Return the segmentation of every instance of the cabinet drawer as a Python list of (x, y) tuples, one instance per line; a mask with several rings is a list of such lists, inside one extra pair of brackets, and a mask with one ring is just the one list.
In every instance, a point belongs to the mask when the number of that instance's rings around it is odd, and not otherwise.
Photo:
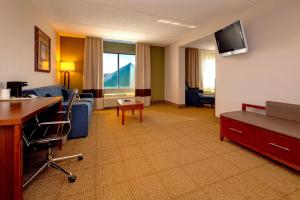
[(222, 117), (221, 122), (222, 130), (222, 135), (233, 141), (240, 143), (249, 147), (254, 147), (255, 143), (255, 132), (254, 128), (246, 124), (230, 119)]
[(267, 130), (262, 129), (258, 129), (256, 132), (256, 141), (257, 149), (272, 156), (272, 157), (281, 159), (283, 160), (300, 166), (300, 140), (295, 139), (290, 137), (275, 133), (272, 132)]

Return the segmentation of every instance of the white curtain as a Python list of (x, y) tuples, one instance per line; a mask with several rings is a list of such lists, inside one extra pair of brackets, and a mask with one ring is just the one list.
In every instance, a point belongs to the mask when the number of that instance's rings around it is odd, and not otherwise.
[(201, 50), (199, 50), (200, 55), (200, 68), (199, 73), (200, 73), (199, 77), (200, 83), (199, 85), (202, 85), (202, 89), (205, 91), (210, 92), (214, 92), (215, 90), (215, 82), (216, 72), (215, 55), (215, 51)]
[(143, 102), (145, 106), (146, 106), (150, 105), (151, 95), (151, 73), (150, 52), (150, 45), (146, 44), (138, 43), (136, 46), (136, 57), (135, 78), (135, 94), (137, 99)]
[(103, 98), (102, 100), (103, 94), (102, 88), (103, 86), (103, 41), (101, 38), (91, 37), (87, 37), (85, 40), (84, 58), (83, 71), (83, 91), (93, 93), (95, 99), (95, 103), (96, 109), (99, 109), (103, 107)]

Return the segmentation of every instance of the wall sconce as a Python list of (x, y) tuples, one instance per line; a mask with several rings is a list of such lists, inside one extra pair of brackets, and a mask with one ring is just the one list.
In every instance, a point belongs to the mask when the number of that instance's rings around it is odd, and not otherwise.
[[(60, 69), (60, 71), (64, 72), (64, 86), (69, 89), (70, 85), (70, 73), (71, 71), (75, 71), (75, 63), (73, 62), (61, 62)], [(66, 78), (67, 80), (67, 86), (66, 83)]]

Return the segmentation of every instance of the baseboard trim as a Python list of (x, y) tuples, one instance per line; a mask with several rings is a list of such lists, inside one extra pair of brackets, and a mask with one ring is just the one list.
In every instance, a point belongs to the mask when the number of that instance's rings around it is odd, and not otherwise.
[[(178, 104), (165, 100), (151, 100), (150, 105), (165, 104), (181, 109), (184, 108), (186, 108), (186, 105), (184, 104)], [(93, 108), (94, 111), (108, 109), (114, 109), (118, 106), (111, 106), (107, 107), (104, 107), (99, 109)]]
[(186, 105), (184, 104), (177, 104), (166, 100), (163, 102), (166, 102), (164, 103), (175, 107), (181, 109), (186, 107)]
[(102, 108), (104, 109), (116, 109), (118, 107), (116, 106), (111, 106), (107, 107)]
[(106, 108), (93, 108), (92, 111), (100, 111)]
[(150, 104), (151, 102), (151, 105), (160, 104), (164, 104), (165, 102), (165, 100), (151, 100)]
[(186, 105), (184, 104), (177, 104), (177, 106), (179, 109), (186, 108)]
[(215, 115), (215, 119), (219, 124), (220, 122), (220, 117), (216, 116)]

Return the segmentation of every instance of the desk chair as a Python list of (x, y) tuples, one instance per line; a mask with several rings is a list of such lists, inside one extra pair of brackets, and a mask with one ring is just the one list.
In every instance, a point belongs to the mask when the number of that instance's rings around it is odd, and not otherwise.
[(40, 122), (38, 116), (35, 116), (35, 124), (27, 125), (29, 126), (24, 127), (24, 131), (23, 138), (24, 142), (27, 147), (35, 147), (33, 148), (42, 147), (48, 147), (47, 159), (45, 163), (23, 184), (23, 187), (26, 187), (35, 177), (41, 173), (44, 169), (52, 167), (68, 175), (69, 182), (73, 182), (76, 180), (76, 176), (62, 167), (57, 164), (58, 161), (62, 161), (74, 158), (77, 158), (79, 161), (83, 159), (83, 154), (79, 154), (65, 157), (55, 158), (53, 156), (53, 152), (52, 147), (62, 143), (63, 138), (67, 137), (71, 129), (71, 110), (72, 106), (78, 95), (78, 89), (74, 90), (74, 91), (71, 99), (66, 110), (67, 111), (58, 111), (60, 121)]

